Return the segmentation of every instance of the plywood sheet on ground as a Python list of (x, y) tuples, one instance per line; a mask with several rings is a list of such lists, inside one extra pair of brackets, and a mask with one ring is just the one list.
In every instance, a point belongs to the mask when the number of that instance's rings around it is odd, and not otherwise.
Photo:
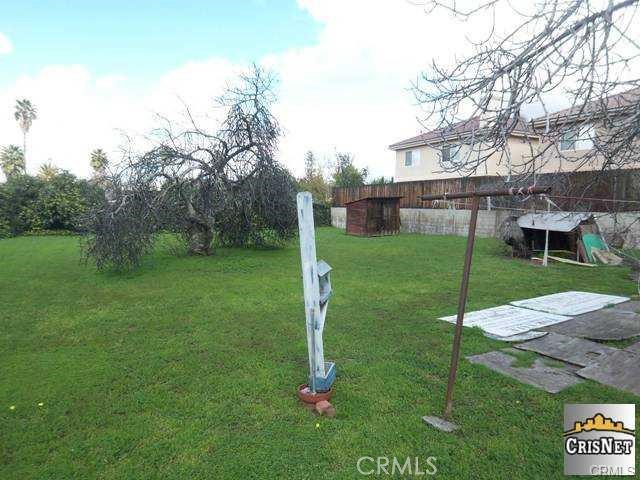
[(625, 350), (633, 352), (640, 353), (640, 341), (638, 342), (633, 344), (626, 347), (625, 347), (624, 351)]
[(470, 356), (466, 357), (470, 362), (483, 365), (495, 371), (508, 376), (518, 381), (541, 389), (551, 393), (557, 393), (582, 381), (575, 375), (570, 367), (566, 367), (556, 368), (545, 365), (543, 360), (539, 358), (535, 360), (532, 367), (513, 367), (516, 358), (503, 352), (497, 351), (493, 351), (482, 354)]
[(636, 394), (640, 396), (640, 354), (624, 350), (619, 350), (612, 354), (608, 355), (597, 362), (577, 371), (576, 374), (584, 378), (590, 379), (609, 386)]
[(606, 306), (617, 304), (628, 301), (630, 298), (624, 297), (586, 292), (572, 291), (568, 291), (529, 299), (511, 302), (511, 305), (554, 314), (563, 315), (577, 315), (601, 309)]
[(618, 310), (610, 308), (600, 310), (591, 312), (577, 316), (572, 319), (562, 323), (541, 327), (544, 330), (574, 337), (580, 337), (595, 340), (622, 340), (632, 338), (640, 335), (640, 315), (633, 312)]
[(552, 358), (584, 367), (593, 363), (607, 355), (616, 352), (618, 349), (580, 338), (575, 338), (560, 334), (554, 333), (549, 333), (548, 335), (519, 344), (515, 345), (517, 349), (532, 351)]
[[(506, 305), (487, 309), (465, 313), (463, 325), (470, 327), (478, 327), (491, 334), (502, 337), (507, 337), (523, 333), (528, 331), (568, 320), (569, 317), (530, 310), (509, 305)], [(456, 315), (441, 317), (442, 320), (455, 324), (456, 320)]]
[(501, 341), (510, 342), (521, 342), (544, 336), (548, 334), (548, 332), (542, 331), (528, 331), (528, 332), (507, 336), (500, 336), (485, 332), (485, 336), (492, 339)]
[(612, 307), (613, 309), (617, 310), (628, 311), (636, 313), (640, 313), (640, 301), (635, 300), (631, 300), (631, 301), (620, 303)]

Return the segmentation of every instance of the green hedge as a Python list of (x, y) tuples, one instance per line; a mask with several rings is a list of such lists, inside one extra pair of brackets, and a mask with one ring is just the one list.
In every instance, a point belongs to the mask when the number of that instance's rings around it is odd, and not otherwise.
[(15, 176), (0, 184), (0, 238), (27, 234), (52, 234), (52, 232), (78, 232), (81, 228), (81, 219), (87, 208), (92, 197), (96, 194), (97, 188), (85, 180), (79, 179), (67, 172), (63, 172), (47, 180), (32, 176), (24, 175)]
[(330, 206), (320, 203), (314, 203), (313, 206), (314, 220), (314, 224), (316, 227), (323, 226), (331, 226), (331, 210)]

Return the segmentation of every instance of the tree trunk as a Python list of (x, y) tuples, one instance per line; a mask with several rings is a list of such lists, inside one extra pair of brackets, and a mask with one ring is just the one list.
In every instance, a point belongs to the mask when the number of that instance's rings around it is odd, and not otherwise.
[(211, 246), (213, 239), (213, 231), (211, 225), (207, 220), (202, 218), (196, 211), (190, 199), (187, 201), (188, 221), (187, 231), (188, 255), (200, 255), (207, 256), (212, 254), (212, 250)]
[(191, 255), (202, 255), (207, 256), (212, 254), (213, 252), (212, 248), (213, 232), (210, 226), (200, 221), (191, 220), (187, 230), (188, 254)]
[(24, 173), (26, 173), (27, 162), (26, 137), (26, 131), (23, 131), (23, 153), (24, 169)]

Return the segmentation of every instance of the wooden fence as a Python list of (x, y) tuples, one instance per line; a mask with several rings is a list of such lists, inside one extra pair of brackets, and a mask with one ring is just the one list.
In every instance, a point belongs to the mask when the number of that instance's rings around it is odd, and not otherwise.
[[(630, 169), (619, 171), (586, 171), (536, 175), (536, 185), (541, 186), (553, 186), (552, 199), (561, 209), (568, 211), (598, 211), (602, 212), (623, 211), (640, 211), (640, 169)], [(504, 177), (485, 176), (402, 182), (384, 185), (367, 185), (359, 187), (340, 187), (332, 189), (332, 206), (340, 207), (351, 201), (370, 196), (379, 197), (402, 196), (399, 208), (449, 208), (445, 203), (423, 202), (418, 199), (420, 195), (460, 191), (480, 190), (498, 188), (526, 186), (531, 183), (531, 179), (515, 179), (511, 182), (506, 182)], [(522, 199), (504, 198), (491, 200), (493, 206), (505, 208), (523, 208)], [(460, 202), (455, 208), (466, 208), (466, 204)], [(537, 202), (535, 208), (544, 208), (544, 204)], [(525, 207), (534, 207), (530, 201)]]

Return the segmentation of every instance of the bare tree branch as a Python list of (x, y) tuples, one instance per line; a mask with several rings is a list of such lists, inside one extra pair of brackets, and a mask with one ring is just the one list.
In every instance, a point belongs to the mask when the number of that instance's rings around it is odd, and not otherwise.
[(218, 100), (218, 106), (225, 109), (227, 113), (217, 132), (209, 133), (198, 125), (187, 106), (188, 128), (176, 131), (171, 121), (160, 117), (163, 126), (154, 131), (151, 138), (155, 146), (140, 155), (126, 148), (120, 168), (109, 175), (107, 195), (91, 212), (87, 220), (87, 228), (90, 233), (85, 242), (85, 252), (101, 267), (113, 266), (123, 268), (139, 265), (144, 255), (152, 249), (157, 234), (162, 231), (180, 232), (187, 243), (189, 254), (211, 255), (214, 235), (221, 244), (238, 245), (276, 243), (292, 236), (295, 230), (295, 186), (293, 178), (274, 160), (281, 128), (269, 109), (274, 97), (272, 92), (273, 78), (255, 66), (251, 73), (242, 75), (238, 85), (230, 86)]

